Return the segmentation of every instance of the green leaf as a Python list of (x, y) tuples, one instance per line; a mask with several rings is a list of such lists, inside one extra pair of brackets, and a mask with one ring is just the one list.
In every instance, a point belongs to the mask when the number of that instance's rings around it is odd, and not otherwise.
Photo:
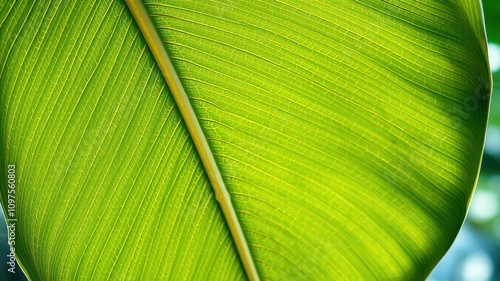
[[(142, 32), (126, 4), (120, 1), (31, 1), (0, 2), (0, 166), (2, 203), (8, 222), (15, 224), (15, 251), (20, 265), (32, 280), (244, 280), (252, 261), (261, 280), (405, 280), (424, 279), (450, 246), (463, 221), (478, 174), (488, 113), (491, 84), (480, 1), (253, 1), (144, 1), (153, 33)], [(169, 72), (180, 80), (167, 85), (168, 76), (154, 50), (165, 49), (173, 65)], [(216, 199), (217, 172), (231, 199), (220, 207)], [(186, 94), (183, 104), (175, 97), (175, 82)], [(11, 217), (8, 194), (15, 189), (15, 211)], [(8, 184), (10, 165), (15, 165), (15, 188)], [(187, 119), (182, 106), (192, 106), (192, 121)], [(236, 220), (228, 223), (223, 213), (234, 212)], [(249, 256), (239, 253), (247, 241)], [(160, 41), (148, 40), (155, 31)]]

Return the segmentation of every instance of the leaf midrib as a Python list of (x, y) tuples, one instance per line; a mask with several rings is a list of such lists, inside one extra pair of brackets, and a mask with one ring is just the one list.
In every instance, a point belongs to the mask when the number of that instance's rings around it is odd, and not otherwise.
[(247, 277), (251, 280), (259, 280), (259, 276), (247, 242), (228, 192), (205, 135), (177, 73), (168, 55), (155, 27), (152, 22), (141, 0), (125, 0), (149, 47), (166, 81), (197, 150), (214, 191), (216, 200), (219, 202), (225, 218), (230, 230), (240, 258), (244, 266)]

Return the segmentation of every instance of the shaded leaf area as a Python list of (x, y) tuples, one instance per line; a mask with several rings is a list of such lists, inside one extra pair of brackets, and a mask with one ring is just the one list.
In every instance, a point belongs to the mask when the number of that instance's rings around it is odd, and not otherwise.
[[(163, 1), (146, 4), (194, 106), (233, 199), (262, 279), (369, 279), (423, 280), (450, 246), (462, 222), (478, 172), (488, 111), (490, 84), (479, 3), (466, 1), (453, 4), (436, 1), (235, 2)], [(231, 238), (195, 150), (158, 68), (124, 3), (109, 0), (87, 5), (75, 1), (43, 3), (20, 2), (3, 4), (0, 14), (2, 52), (0, 56), (2, 180), (6, 178), (7, 163), (17, 164), (18, 257), (32, 279), (67, 280), (75, 277), (96, 279), (221, 280), (244, 279), (244, 274)], [(1, 191), (5, 202), (6, 186)]]

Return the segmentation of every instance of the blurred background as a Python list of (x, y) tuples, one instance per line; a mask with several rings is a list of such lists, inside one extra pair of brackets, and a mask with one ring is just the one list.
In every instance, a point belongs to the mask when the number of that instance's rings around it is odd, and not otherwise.
[[(489, 44), (490, 65), (493, 73), (494, 86), (491, 104), (489, 124), (487, 131), (485, 148), (481, 172), (475, 194), (472, 200), (467, 218), (453, 245), (428, 278), (428, 281), (500, 281), (500, 0), (482, 0)], [(0, 264), (0, 280), (27, 280), (16, 265), (16, 274), (12, 274), (7, 271), (8, 267), (6, 254), (10, 253), (7, 241), (7, 228), (4, 222), (3, 214), (0, 210)]]

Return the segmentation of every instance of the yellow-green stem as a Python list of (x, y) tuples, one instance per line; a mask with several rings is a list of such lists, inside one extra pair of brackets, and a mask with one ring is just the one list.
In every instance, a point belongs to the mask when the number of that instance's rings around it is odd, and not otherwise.
[(231, 199), (216, 163), (212, 152), (187, 95), (159, 36), (141, 0), (125, 0), (141, 31), (144, 36), (169, 87), (196, 147), (215, 193), (215, 196), (221, 207), (247, 275), (250, 280), (260, 280), (245, 237), (232, 203)]

